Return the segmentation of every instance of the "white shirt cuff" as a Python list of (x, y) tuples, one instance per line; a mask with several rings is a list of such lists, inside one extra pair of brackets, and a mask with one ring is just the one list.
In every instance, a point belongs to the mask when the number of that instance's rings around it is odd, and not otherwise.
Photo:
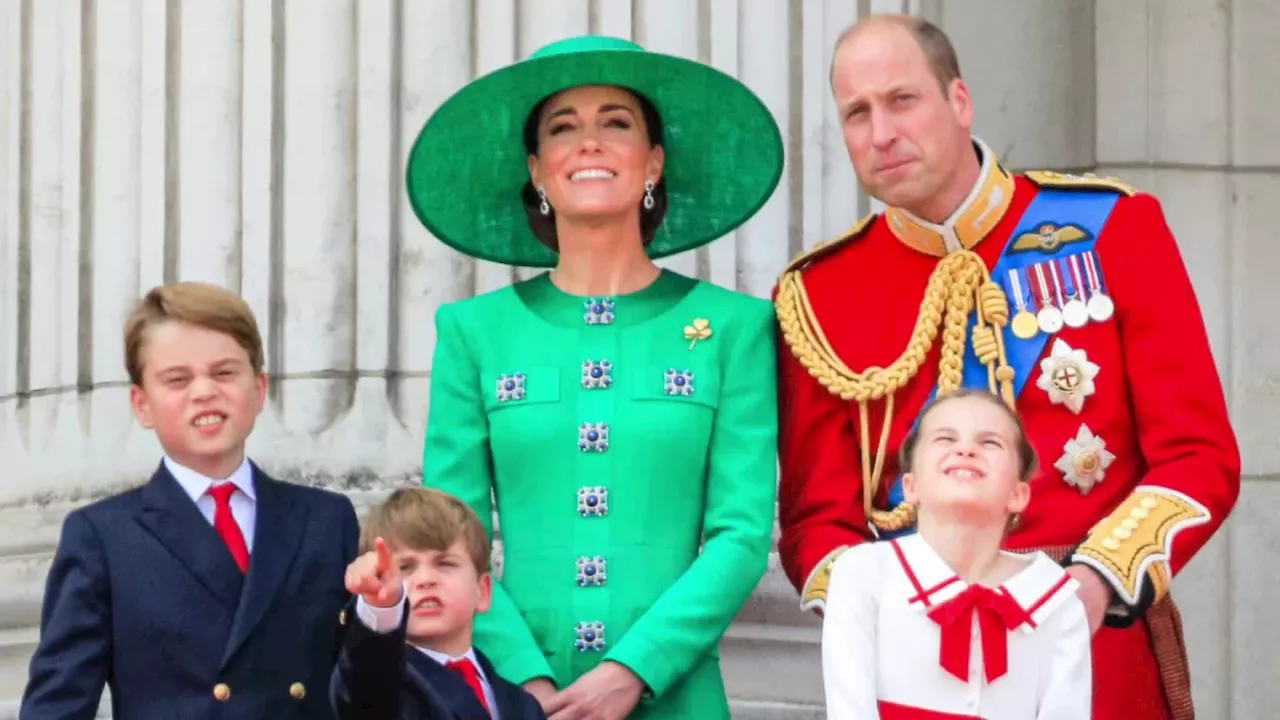
[(391, 632), (399, 628), (402, 619), (404, 606), (407, 601), (407, 589), (402, 584), (402, 593), (399, 602), (390, 607), (379, 607), (368, 604), (361, 595), (357, 597), (356, 610), (356, 615), (360, 622), (373, 631), (382, 634)]

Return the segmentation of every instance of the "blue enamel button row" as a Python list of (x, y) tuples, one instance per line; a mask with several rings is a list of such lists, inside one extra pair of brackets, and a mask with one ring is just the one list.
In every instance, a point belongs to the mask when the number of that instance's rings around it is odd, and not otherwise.
[[(612, 364), (606, 359), (598, 361), (589, 360), (583, 361), (581, 383), (584, 390), (608, 389), (612, 384)], [(579, 652), (602, 651), (605, 645), (603, 621), (579, 622), (575, 627), (575, 647)], [(601, 486), (579, 488), (578, 493), (578, 512), (581, 517), (598, 517), (607, 514), (607, 489)], [(608, 448), (608, 427), (606, 423), (583, 422), (579, 427), (578, 445), (581, 452), (605, 452)], [(605, 560), (599, 556), (578, 558), (576, 580), (580, 587), (599, 586), (606, 582)], [(614, 320), (615, 302), (610, 298), (589, 298), (584, 304), (584, 322), (588, 325), (610, 325)]]
[[(608, 490), (603, 486), (588, 486), (577, 489), (577, 513), (584, 518), (604, 517), (608, 512)], [(609, 428), (606, 422), (582, 422), (578, 429), (578, 448), (585, 453), (603, 453), (609, 448)], [(608, 359), (588, 360), (582, 362), (581, 387), (587, 390), (609, 389), (613, 383), (613, 365)], [(575, 625), (575, 648), (581, 652), (601, 652), (605, 646), (605, 624), (601, 621), (583, 621)], [(604, 585), (607, 579), (605, 558), (598, 556), (580, 557), (576, 559), (576, 581), (579, 587), (596, 587)], [(526, 399), (526, 376), (521, 372), (500, 374), (497, 379), (495, 391), (498, 402), (503, 403)], [(615, 318), (615, 302), (610, 298), (588, 298), (584, 303), (584, 322), (588, 325), (611, 325)], [(694, 375), (691, 371), (668, 368), (663, 375), (663, 390), (666, 395), (688, 397), (694, 393)]]

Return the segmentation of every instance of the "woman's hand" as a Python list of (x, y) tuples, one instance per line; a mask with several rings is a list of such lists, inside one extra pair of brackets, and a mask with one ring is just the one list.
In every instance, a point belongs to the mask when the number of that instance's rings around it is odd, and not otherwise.
[(549, 720), (623, 720), (632, 710), (639, 701), (644, 689), (644, 683), (626, 667), (616, 662), (604, 661), (562, 691), (553, 696), (548, 703), (542, 703)]
[(556, 689), (553, 683), (548, 679), (543, 677), (539, 677), (527, 681), (521, 685), (523, 689), (535, 698), (543, 710), (544, 714), (549, 714), (548, 704), (552, 697), (556, 695)]

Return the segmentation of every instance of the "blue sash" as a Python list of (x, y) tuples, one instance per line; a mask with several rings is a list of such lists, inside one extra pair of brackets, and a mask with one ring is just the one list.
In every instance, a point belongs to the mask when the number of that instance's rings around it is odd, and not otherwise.
[[(1039, 307), (1031, 298), (1039, 296), (1024, 269), (1092, 251), (1097, 237), (1119, 197), (1118, 192), (1040, 189), (1019, 220), (991, 273), (992, 279), (1001, 284), (1010, 302), (1009, 316), (1012, 321), (1017, 306), (1015, 289), (1009, 277), (1009, 270), (1019, 271), (1023, 305), (1029, 309)], [(1015, 373), (1012, 383), (1014, 398), (1019, 395), (1050, 336), (1042, 331), (1026, 340), (1014, 336), (1009, 323), (1002, 331), (1007, 362)], [(967, 342), (963, 363), (962, 387), (985, 389), (989, 387), (986, 367), (978, 360), (971, 342)], [(1044, 225), (1083, 231), (1049, 249), (1024, 235), (1036, 235)], [(888, 506), (891, 510), (903, 501), (902, 476), (900, 472), (888, 492)], [(1071, 273), (1062, 271), (1064, 263), (1060, 263), (1058, 273), (1064, 296), (1072, 289), (1079, 293)], [(880, 540), (912, 534), (916, 530), (913, 526), (902, 530), (880, 533)], [(975, 311), (969, 318), (966, 338), (971, 338), (977, 315)], [(1054, 293), (1053, 281), (1045, 267), (1045, 276), (1050, 294)], [(933, 400), (938, 390), (936, 383), (928, 399)], [(1080, 264), (1081, 277), (1086, 279), (1084, 265)], [(1102, 284), (1100, 266), (1098, 281)], [(920, 419), (917, 415), (913, 429)]]

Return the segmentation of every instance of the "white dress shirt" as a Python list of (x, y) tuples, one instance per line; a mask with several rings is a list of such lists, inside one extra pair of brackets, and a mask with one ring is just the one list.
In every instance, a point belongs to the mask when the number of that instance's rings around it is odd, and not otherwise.
[(234, 484), (239, 492), (232, 493), (229, 502), (232, 514), (244, 537), (247, 549), (252, 555), (256, 517), (256, 498), (252, 468), (247, 457), (227, 479), (216, 481), (177, 463), (167, 456), (162, 459), (165, 467), (195, 504), (209, 523), (213, 525), (216, 502), (208, 492), (211, 487), (229, 482)]
[[(403, 613), (404, 604), (407, 600), (407, 588), (405, 588), (398, 603), (390, 607), (378, 607), (370, 605), (364, 601), (363, 597), (357, 597), (356, 614), (360, 622), (373, 631), (380, 633), (387, 633), (398, 629)], [(476, 669), (492, 720), (499, 720), (498, 705), (490, 682), (472, 647), (468, 648), (462, 656), (455, 657), (441, 652), (409, 643), (410, 647), (425, 654), (443, 666), (450, 661), (469, 660)]]
[(833, 564), (823, 622), (822, 651), (824, 683), (828, 715), (831, 720), (874, 720), (880, 717), (879, 702), (985, 720), (1090, 720), (1092, 697), (1091, 636), (1084, 607), (1077, 595), (1078, 583), (1043, 552), (1019, 556), (1031, 561), (997, 590), (1008, 594), (1017, 604), (1012, 613), (1027, 618), (1012, 630), (999, 629), (1007, 651), (1007, 672), (988, 683), (982, 650), (982, 632), (976, 617), (960, 620), (970, 627), (967, 682), (941, 667), (942, 628), (927, 613), (969, 588), (917, 533), (897, 540), (860, 544), (844, 552)]

